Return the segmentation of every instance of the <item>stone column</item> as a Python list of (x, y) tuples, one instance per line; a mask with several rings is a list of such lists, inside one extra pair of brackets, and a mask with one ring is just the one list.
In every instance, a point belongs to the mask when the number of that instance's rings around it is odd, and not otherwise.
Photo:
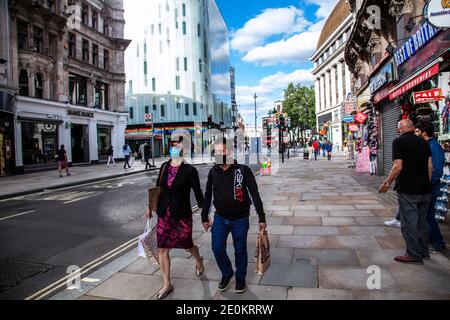
[(351, 75), (347, 65), (345, 63), (345, 78), (346, 90), (345, 95), (346, 97), (348, 93), (351, 93)]
[(331, 107), (331, 100), (330, 83), (330, 73), (328, 69), (325, 74), (325, 108), (328, 109)]
[(15, 150), (15, 161), (16, 167), (23, 168), (23, 160), (22, 141), (22, 137), (21, 122), (17, 120), (15, 122), (15, 132), (14, 136), (15, 144), (14, 142)]
[(331, 106), (333, 107), (337, 104), (336, 97), (336, 67), (334, 66), (332, 66), (331, 71)]
[(345, 99), (343, 89), (343, 66), (341, 61), (340, 61), (337, 66), (338, 80), (337, 87), (338, 85), (338, 103), (342, 103), (344, 100)]
[(320, 110), (320, 81), (321, 80), (317, 79), (315, 81), (315, 96), (316, 112), (319, 112)]
[(33, 68), (27, 68), (28, 78), (28, 89), (29, 97), (35, 97), (35, 69)]
[(94, 163), (98, 163), (99, 158), (98, 157), (98, 143), (97, 139), (98, 137), (97, 126), (97, 122), (94, 118), (89, 121), (89, 146), (90, 162), (96, 164)]
[(320, 80), (320, 111), (324, 110), (325, 108), (325, 84), (324, 75), (321, 75)]

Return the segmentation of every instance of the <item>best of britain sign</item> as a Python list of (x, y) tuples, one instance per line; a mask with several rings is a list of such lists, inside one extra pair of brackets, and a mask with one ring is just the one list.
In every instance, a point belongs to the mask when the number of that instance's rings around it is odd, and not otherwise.
[(417, 51), (431, 40), (440, 30), (426, 22), (411, 36), (411, 37), (407, 39), (405, 43), (394, 53), (394, 57), (396, 62), (397, 67), (401, 65), (407, 61), (411, 57), (416, 54)]
[(383, 66), (379, 72), (370, 78), (370, 93), (373, 94), (384, 85), (392, 81), (393, 81), (393, 66), (391, 61), (384, 66)]

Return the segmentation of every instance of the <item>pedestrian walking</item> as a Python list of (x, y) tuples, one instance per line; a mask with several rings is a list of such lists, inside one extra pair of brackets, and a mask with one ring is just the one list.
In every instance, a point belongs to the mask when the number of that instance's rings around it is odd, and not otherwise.
[(324, 140), (321, 144), (322, 154), (323, 152), (323, 157), (326, 157), (326, 148), (327, 140)]
[(423, 258), (430, 258), (428, 244), (427, 217), (430, 201), (432, 172), (433, 172), (432, 154), (429, 144), (414, 134), (414, 126), (412, 120), (406, 119), (399, 122), (398, 129), (400, 136), (393, 143), (393, 167), (387, 179), (379, 188), (379, 193), (386, 193), (394, 180), (396, 180), (394, 190), (397, 191), (402, 234), (405, 241), (407, 250), (405, 255), (395, 257), (395, 261), (403, 263), (408, 263), (423, 264)]
[(145, 162), (146, 165), (145, 170), (151, 169), (152, 167), (152, 166), (149, 162), (151, 155), (151, 149), (150, 145), (146, 142), (143, 149), (143, 153)]
[(308, 142), (307, 147), (308, 145), (308, 155), (309, 153), (308, 159), (311, 160), (312, 160), (314, 150), (313, 147), (313, 142), (311, 138)]
[(114, 151), (112, 146), (111, 145), (108, 149), (108, 158), (107, 167), (109, 167), (111, 161), (116, 168), (116, 164), (114, 158)]
[(59, 150), (57, 152), (57, 159), (59, 175), (60, 177), (64, 177), (62, 175), (62, 169), (65, 169), (66, 171), (66, 176), (71, 176), (70, 172), (69, 174), (69, 169), (68, 162), (67, 153), (64, 145), (61, 145)]
[[(215, 145), (215, 157), (216, 163), (209, 173), (207, 181), (204, 206), (202, 212), (202, 223), (207, 232), (211, 227), (212, 239), (212, 249), (222, 277), (217, 290), (226, 291), (234, 274), (236, 279), (236, 293), (244, 293), (246, 289), (246, 278), (248, 265), (247, 238), (249, 227), (250, 206), (253, 200), (259, 219), (259, 231), (263, 232), (266, 228), (265, 214), (255, 178), (249, 166), (239, 164), (234, 159), (232, 143), (224, 139)], [(232, 234), (235, 255), (236, 273), (234, 272), (226, 250), (228, 234)], [(215, 210), (214, 221), (212, 224), (209, 215), (212, 198)]]
[(429, 239), (434, 250), (439, 251), (446, 249), (443, 237), (435, 217), (435, 208), (438, 195), (442, 186), (441, 180), (445, 164), (445, 157), (444, 150), (434, 137), (434, 125), (428, 121), (420, 122), (419, 123), (416, 128), (416, 134), (421, 137), (426, 141), (427, 141), (430, 147), (432, 155), (432, 162), (433, 168), (431, 182), (431, 192), (430, 203), (427, 216)]
[(327, 153), (327, 157), (330, 162), (332, 158), (332, 153), (333, 147), (332, 143), (329, 141), (328, 141), (325, 146), (325, 149)]
[(141, 144), (138, 151), (138, 155), (141, 159), (141, 163), (144, 163), (145, 159), (145, 149), (144, 151), (146, 144), (147, 146), (147, 142), (146, 142), (142, 144)]
[(318, 155), (320, 151), (320, 148), (319, 143), (317, 139), (315, 139), (313, 143), (314, 156), (315, 160), (316, 161), (317, 161)]
[(127, 144), (126, 143), (123, 147), (123, 154), (125, 158), (125, 160), (123, 168), (126, 169), (127, 169), (127, 165), (129, 169), (130, 167), (131, 169), (130, 163), (129, 163), (132, 151), (131, 150), (130, 146)]
[[(195, 272), (198, 278), (204, 273), (203, 257), (200, 257), (199, 248), (194, 245), (192, 236), (193, 222), (193, 216), (190, 198), (191, 190), (193, 190), (197, 203), (200, 208), (203, 206), (204, 198), (200, 185), (199, 175), (195, 167), (185, 162), (183, 156), (187, 153), (187, 149), (182, 146), (182, 137), (177, 138), (173, 137), (171, 143), (170, 155), (171, 159), (163, 164), (161, 167), (157, 181), (157, 186), (161, 187), (161, 192), (158, 204), (157, 214), (158, 218), (157, 225), (157, 244), (159, 255), (159, 261), (164, 283), (157, 296), (158, 301), (166, 298), (174, 289), (170, 277), (170, 258), (169, 253), (171, 249), (183, 249), (193, 255), (196, 261)], [(147, 217), (151, 217), (151, 211), (147, 207)]]

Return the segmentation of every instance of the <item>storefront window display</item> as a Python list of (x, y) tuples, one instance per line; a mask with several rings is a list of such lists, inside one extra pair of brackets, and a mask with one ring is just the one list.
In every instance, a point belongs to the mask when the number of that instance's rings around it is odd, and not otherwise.
[(106, 160), (108, 157), (108, 151), (111, 145), (111, 127), (108, 127), (98, 126), (97, 131), (98, 150), (98, 154), (99, 160)]
[(58, 148), (58, 125), (49, 123), (22, 122), (21, 126), (22, 130), (22, 141), (23, 163), (25, 165), (31, 165), (46, 164), (54, 162), (54, 157)]

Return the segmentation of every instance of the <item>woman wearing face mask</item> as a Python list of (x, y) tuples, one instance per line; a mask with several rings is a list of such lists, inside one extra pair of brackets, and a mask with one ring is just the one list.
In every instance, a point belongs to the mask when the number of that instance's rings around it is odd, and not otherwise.
[[(196, 276), (200, 277), (204, 273), (203, 259), (200, 255), (198, 247), (194, 245), (192, 237), (193, 217), (190, 195), (192, 189), (194, 192), (197, 203), (200, 208), (203, 206), (204, 198), (200, 185), (199, 175), (195, 167), (189, 164), (185, 163), (183, 158), (184, 150), (182, 145), (183, 137), (172, 138), (170, 153), (171, 159), (162, 165), (158, 176), (157, 185), (161, 180), (161, 194), (159, 200), (157, 212), (158, 219), (157, 226), (157, 244), (159, 251), (159, 261), (164, 280), (164, 284), (157, 296), (158, 301), (166, 298), (174, 289), (170, 280), (170, 258), (169, 253), (170, 249), (183, 249), (192, 254), (196, 261), (195, 270)], [(147, 208), (147, 216), (151, 218), (151, 211)]]

